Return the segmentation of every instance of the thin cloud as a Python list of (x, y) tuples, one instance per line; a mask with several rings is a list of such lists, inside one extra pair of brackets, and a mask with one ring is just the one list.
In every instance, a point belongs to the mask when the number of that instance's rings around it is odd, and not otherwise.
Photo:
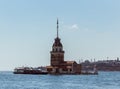
[(79, 29), (79, 28), (77, 24), (73, 24), (71, 27), (71, 29)]
[(79, 28), (80, 27), (76, 24), (74, 24), (70, 25), (64, 26), (65, 29), (72, 30), (78, 30)]

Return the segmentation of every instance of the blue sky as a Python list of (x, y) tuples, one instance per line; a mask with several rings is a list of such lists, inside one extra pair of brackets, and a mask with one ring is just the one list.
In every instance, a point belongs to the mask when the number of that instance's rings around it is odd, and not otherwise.
[(59, 19), (59, 34), (64, 47), (65, 53), (65, 60), (74, 60), (78, 62), (81, 59), (85, 60), (88, 59), (105, 60), (108, 56), (110, 60), (111, 59), (116, 59), (116, 57), (120, 57), (120, 40), (119, 42), (120, 34), (120, 0), (0, 0), (0, 70), (12, 70), (16, 67), (21, 66), (44, 66), (49, 65), (50, 61), (50, 51), (53, 43), (56, 36), (56, 21), (58, 17)]

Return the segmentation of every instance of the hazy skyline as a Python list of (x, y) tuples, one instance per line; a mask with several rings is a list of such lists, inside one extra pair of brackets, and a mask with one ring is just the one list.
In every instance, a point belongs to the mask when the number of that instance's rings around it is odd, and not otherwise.
[(50, 61), (50, 53), (52, 45), (56, 36), (56, 25), (57, 17), (59, 20), (59, 33), (63, 47), (64, 51), (65, 49), (65, 60), (76, 60), (77, 62), (81, 59), (93, 59), (95, 58), (96, 60), (103, 59), (107, 59), (108, 56), (110, 60), (111, 59), (114, 59), (118, 57), (120, 57), (120, 40), (119, 42), (120, 34), (120, 0), (58, 0), (4, 0), (0, 0), (0, 70), (12, 70), (16, 67), (21, 66), (44, 66), (49, 65)]

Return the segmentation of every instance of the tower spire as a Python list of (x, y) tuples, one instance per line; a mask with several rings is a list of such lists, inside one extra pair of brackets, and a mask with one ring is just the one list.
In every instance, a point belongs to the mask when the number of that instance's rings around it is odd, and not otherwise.
[(59, 33), (58, 30), (59, 26), (58, 17), (57, 20), (57, 38), (59, 37)]

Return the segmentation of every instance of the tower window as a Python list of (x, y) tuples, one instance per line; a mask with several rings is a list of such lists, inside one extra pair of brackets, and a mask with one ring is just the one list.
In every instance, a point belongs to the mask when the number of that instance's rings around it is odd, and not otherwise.
[(54, 52), (54, 47), (53, 50)]
[(61, 51), (62, 51), (61, 47), (60, 50)]
[(56, 47), (56, 51), (57, 53), (57, 49)]

